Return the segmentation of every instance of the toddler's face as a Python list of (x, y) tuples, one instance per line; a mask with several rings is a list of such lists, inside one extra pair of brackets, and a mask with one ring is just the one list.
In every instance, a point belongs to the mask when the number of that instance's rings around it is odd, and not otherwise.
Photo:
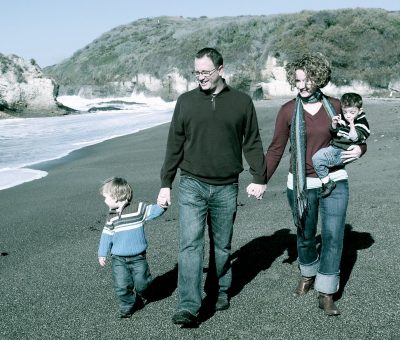
[(104, 193), (103, 192), (104, 201), (107, 206), (111, 209), (115, 209), (119, 208), (120, 204), (120, 202), (119, 202), (108, 194)]
[(360, 113), (360, 109), (356, 107), (342, 107), (342, 111), (344, 116), (347, 121), (353, 121)]

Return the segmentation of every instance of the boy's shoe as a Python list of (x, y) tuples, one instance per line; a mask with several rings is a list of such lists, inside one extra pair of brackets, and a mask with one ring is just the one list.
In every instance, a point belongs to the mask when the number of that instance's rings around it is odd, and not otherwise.
[(130, 318), (132, 315), (132, 313), (120, 313), (119, 316), (119, 318), (123, 319), (128, 318)]
[(322, 189), (320, 193), (320, 196), (324, 198), (330, 195), (333, 190), (335, 189), (336, 185), (335, 181), (329, 180), (329, 182), (325, 184), (322, 184)]
[(172, 322), (175, 324), (180, 325), (183, 327), (190, 328), (194, 328), (198, 326), (199, 324), (198, 318), (196, 316), (185, 310), (182, 310), (175, 313), (172, 318)]
[(228, 309), (230, 306), (230, 304), (228, 296), (225, 294), (220, 294), (218, 297), (215, 307), (215, 311), (220, 311)]

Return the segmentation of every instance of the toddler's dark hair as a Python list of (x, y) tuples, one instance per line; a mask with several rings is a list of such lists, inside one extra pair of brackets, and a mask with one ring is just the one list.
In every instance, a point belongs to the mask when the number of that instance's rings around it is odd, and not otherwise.
[(363, 105), (362, 98), (359, 94), (355, 93), (346, 93), (344, 94), (343, 94), (340, 100), (341, 102), (341, 106), (344, 107), (353, 107), (362, 108), (362, 103)]

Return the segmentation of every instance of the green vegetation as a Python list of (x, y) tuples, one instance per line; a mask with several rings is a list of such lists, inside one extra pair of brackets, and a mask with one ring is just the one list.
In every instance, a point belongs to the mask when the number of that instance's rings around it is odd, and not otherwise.
[(53, 77), (59, 84), (71, 87), (83, 85), (102, 85), (109, 82), (133, 80), (138, 73), (146, 73), (163, 80), (174, 69), (178, 69), (183, 78), (192, 79), (193, 58), (196, 51), (206, 46), (215, 47), (223, 54), (227, 72), (234, 74), (231, 83), (246, 91), (255, 83), (261, 81), (261, 71), (269, 54), (276, 57), (281, 64), (307, 51), (320, 51), (329, 56), (333, 67), (333, 84), (343, 85), (355, 80), (365, 81), (374, 87), (387, 88), (389, 82), (398, 81), (400, 77), (400, 12), (391, 12), (375, 9), (347, 9), (326, 11), (304, 11), (299, 13), (268, 16), (251, 16), (208, 18), (163, 17), (143, 19), (116, 28), (104, 34), (60, 64), (45, 68), (44, 72)]

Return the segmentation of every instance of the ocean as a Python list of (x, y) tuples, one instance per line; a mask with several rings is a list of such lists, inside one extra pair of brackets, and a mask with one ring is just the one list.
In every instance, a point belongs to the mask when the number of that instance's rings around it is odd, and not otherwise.
[(117, 137), (130, 134), (165, 123), (171, 120), (175, 102), (165, 102), (159, 98), (149, 98), (141, 94), (122, 98), (105, 98), (87, 99), (76, 96), (61, 96), (56, 99), (66, 106), (83, 112), (82, 113), (56, 117), (6, 119), (0, 120), (0, 191), (27, 182), (42, 178), (47, 175), (47, 172), (33, 169), (29, 166), (46, 161), (61, 158), (78, 149)]

